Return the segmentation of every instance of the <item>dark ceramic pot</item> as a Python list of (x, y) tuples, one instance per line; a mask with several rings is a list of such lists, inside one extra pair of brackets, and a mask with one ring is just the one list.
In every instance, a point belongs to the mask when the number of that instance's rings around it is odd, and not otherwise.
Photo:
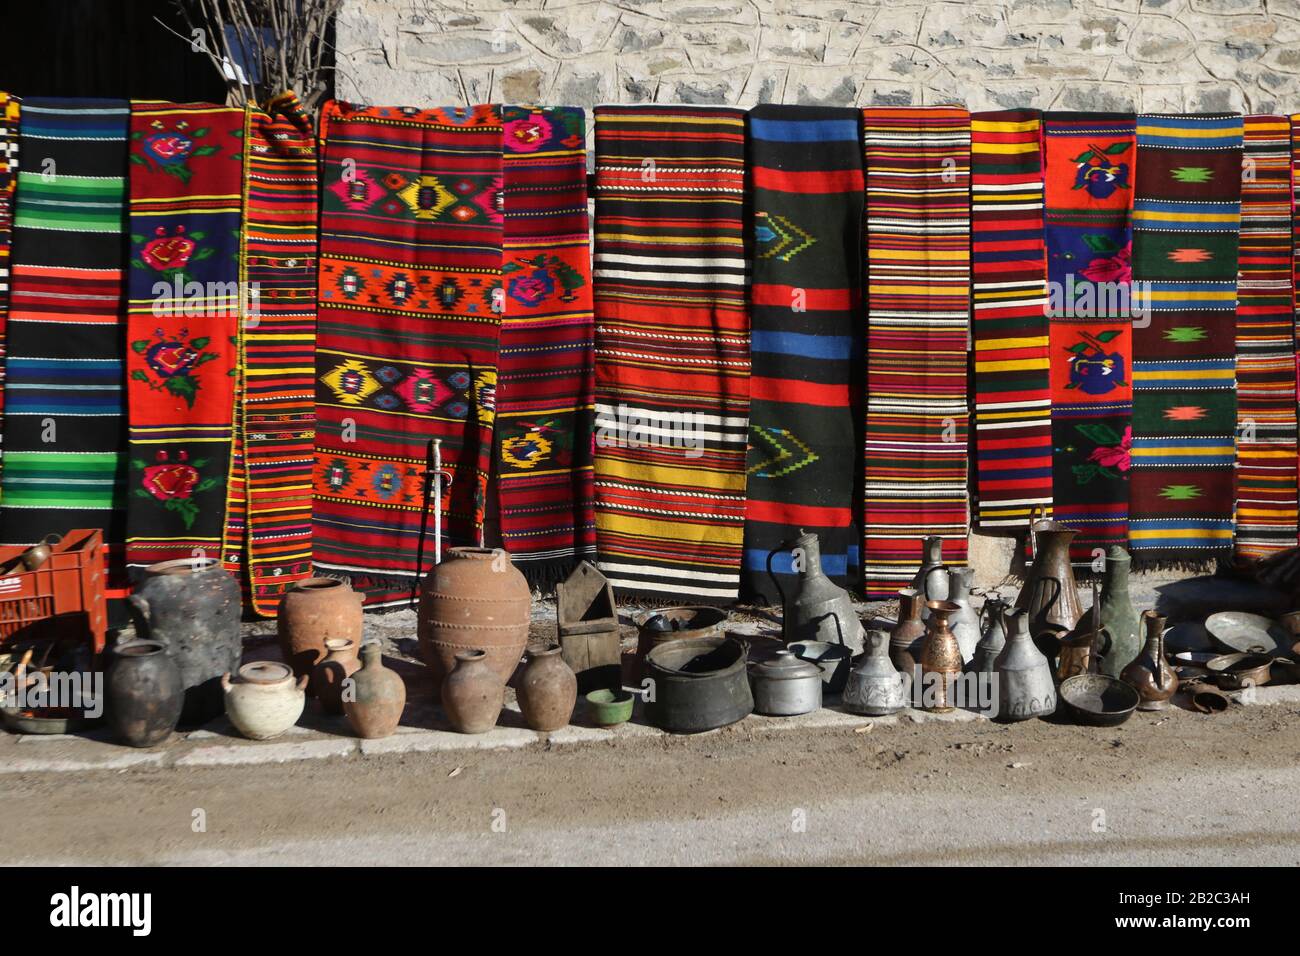
[(180, 722), (187, 724), (202, 723), (223, 713), (224, 704), (220, 680), (225, 673), (238, 671), (242, 648), (240, 631), (241, 601), (238, 582), (213, 557), (165, 561), (146, 568), (130, 600), (137, 629), (145, 638), (165, 644), (178, 668), (186, 696)]
[(184, 690), (179, 669), (168, 652), (167, 646), (158, 641), (130, 640), (115, 646), (105, 685), (107, 717), (117, 737), (130, 746), (149, 747), (162, 743), (174, 732), (180, 719), (184, 698)]

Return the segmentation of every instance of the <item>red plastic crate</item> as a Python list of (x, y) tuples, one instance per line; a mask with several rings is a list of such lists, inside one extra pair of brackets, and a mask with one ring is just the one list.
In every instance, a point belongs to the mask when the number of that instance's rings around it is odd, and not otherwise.
[(104, 649), (107, 618), (104, 589), (105, 577), (104, 549), (101, 530), (78, 529), (68, 532), (53, 549), (50, 558), (34, 571), (26, 571), (16, 560), (28, 549), (24, 547), (0, 547), (0, 569), (14, 561), (16, 567), (0, 575), (0, 646), (20, 640), (53, 641), (61, 643), (90, 642), (94, 654), (99, 655)]

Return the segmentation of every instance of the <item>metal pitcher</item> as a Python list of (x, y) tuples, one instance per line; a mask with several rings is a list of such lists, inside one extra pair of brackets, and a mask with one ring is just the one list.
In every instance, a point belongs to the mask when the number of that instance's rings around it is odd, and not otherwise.
[(815, 533), (802, 533), (794, 543), (795, 565), (798, 575), (793, 593), (783, 596), (783, 637), (786, 643), (813, 641), (846, 645), (854, 657), (864, 648), (864, 632), (848, 592), (831, 581), (822, 570), (819, 540)]
[(1030, 632), (1030, 613), (1018, 608), (1007, 616), (1008, 635), (1006, 644), (996, 660), (995, 669), (998, 679), (998, 718), (1009, 721), (1018, 721), (1049, 715), (1055, 711), (1057, 698), (1051, 666), (1047, 658), (1035, 645)]
[(873, 630), (867, 634), (867, 653), (850, 675), (842, 697), (843, 707), (850, 712), (873, 716), (883, 716), (897, 712), (908, 705), (910, 695), (911, 675), (898, 672), (889, 658), (889, 636), (885, 631)]

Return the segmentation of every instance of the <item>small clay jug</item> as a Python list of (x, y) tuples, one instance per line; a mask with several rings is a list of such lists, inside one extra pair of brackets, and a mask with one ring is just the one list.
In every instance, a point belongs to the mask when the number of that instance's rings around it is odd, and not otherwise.
[(948, 600), (957, 605), (958, 610), (949, 617), (949, 627), (956, 637), (962, 654), (963, 664), (970, 663), (981, 637), (979, 619), (970, 602), (970, 591), (974, 570), (969, 567), (952, 568), (948, 573)]
[(921, 700), (924, 709), (942, 712), (954, 710), (956, 706), (949, 692), (955, 680), (962, 672), (962, 658), (960, 646), (948, 623), (950, 617), (959, 610), (958, 605), (949, 601), (932, 601), (927, 602), (930, 614), (920, 660)]
[(884, 631), (873, 630), (868, 632), (866, 653), (851, 673), (842, 696), (843, 707), (850, 712), (874, 716), (881, 716), (895, 713), (908, 705), (911, 677), (910, 673), (900, 673), (894, 666), (888, 655), (889, 638)]
[(924, 539), (922, 564), (913, 579), (912, 586), (922, 597), (921, 615), (923, 620), (927, 620), (930, 612), (927, 602), (933, 600), (946, 600), (948, 596), (948, 570), (943, 561), (942, 551), (943, 539), (939, 536), (929, 536)]
[(827, 577), (821, 566), (819, 538), (814, 533), (803, 533), (796, 539), (794, 549), (797, 555), (795, 566), (798, 570), (795, 584), (790, 594), (783, 596), (783, 638), (786, 643), (817, 641), (832, 644), (842, 644), (850, 648), (851, 655), (855, 656), (863, 650), (864, 633), (849, 593)]
[(1032, 525), (1036, 545), (1034, 561), (1014, 607), (1029, 612), (1029, 629), (1041, 650), (1053, 649), (1059, 639), (1073, 630), (1082, 614), (1075, 578), (1070, 560), (1069, 546), (1079, 531), (1051, 520), (1039, 520)]
[(151, 747), (166, 741), (177, 727), (184, 702), (184, 691), (179, 670), (169, 653), (166, 645), (158, 641), (131, 640), (115, 645), (105, 684), (107, 716), (118, 738), (128, 745), (136, 747)]
[(406, 698), (405, 684), (400, 675), (383, 665), (382, 646), (377, 640), (363, 644), (361, 651), (361, 667), (353, 676), (353, 694), (343, 694), (343, 710), (354, 732), (361, 738), (372, 739), (387, 737), (395, 731), (403, 714)]
[(227, 716), (232, 724), (246, 737), (257, 740), (270, 739), (282, 734), (295, 724), (301, 715), (305, 705), (305, 689), (308, 679), (306, 675), (296, 680), (289, 665), (272, 661), (256, 661), (242, 665), (234, 678), (228, 673), (221, 678)]
[(332, 638), (325, 642), (328, 655), (312, 671), (308, 688), (310, 695), (318, 699), (324, 712), (337, 715), (343, 713), (344, 681), (355, 673), (360, 667), (358, 656), (358, 645), (350, 639)]
[(1178, 689), (1179, 680), (1164, 656), (1164, 640), (1165, 618), (1150, 610), (1141, 615), (1146, 632), (1145, 646), (1136, 659), (1126, 666), (1119, 677), (1138, 691), (1140, 699), (1138, 710), (1159, 710), (1165, 708)]
[(277, 633), (284, 661), (292, 667), (296, 675), (310, 674), (314, 668), (327, 654), (325, 641), (332, 639), (352, 640), (360, 647), (363, 633), (363, 595), (353, 591), (348, 581), (323, 577), (314, 577), (295, 583), (283, 594), (277, 616)]
[(572, 717), (577, 697), (577, 676), (564, 661), (559, 644), (552, 644), (542, 649), (531, 649), (516, 688), (519, 706), (526, 722), (535, 731), (550, 732), (566, 726)]
[(981, 637), (970, 663), (970, 670), (976, 673), (988, 674), (993, 672), (996, 659), (1005, 645), (1006, 635), (1004, 615), (1008, 607), (1007, 602), (996, 595), (987, 599), (981, 612), (982, 622), (982, 630)]
[(899, 591), (899, 609), (897, 622), (890, 633), (889, 648), (890, 659), (897, 671), (912, 676), (920, 656), (922, 643), (926, 633), (926, 627), (921, 618), (922, 596), (915, 588), (906, 588)]
[(1097, 649), (1099, 657), (1099, 672), (1117, 678), (1137, 656), (1141, 648), (1141, 617), (1132, 602), (1129, 591), (1129, 583), (1132, 558), (1121, 546), (1113, 545), (1107, 551), (1100, 601), (1100, 618), (1103, 631), (1102, 644)]
[(455, 655), (455, 666), (444, 679), (440, 691), (441, 704), (453, 729), (461, 733), (474, 734), (489, 732), (496, 724), (504, 703), (505, 683), (485, 650), (464, 650)]
[(1047, 658), (1036, 646), (1031, 636), (1029, 611), (1018, 609), (1007, 615), (1006, 622), (1008, 633), (1005, 646), (995, 662), (998, 690), (998, 718), (1008, 721), (1018, 721), (1049, 715), (1055, 711), (1057, 698), (1051, 665)]

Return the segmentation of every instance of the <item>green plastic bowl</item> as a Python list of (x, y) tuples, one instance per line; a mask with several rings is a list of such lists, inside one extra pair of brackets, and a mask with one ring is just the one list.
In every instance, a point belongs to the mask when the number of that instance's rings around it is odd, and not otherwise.
[(634, 695), (627, 691), (621, 690), (599, 689), (588, 693), (585, 698), (587, 702), (588, 711), (593, 723), (603, 727), (613, 726), (628, 721), (633, 713)]

